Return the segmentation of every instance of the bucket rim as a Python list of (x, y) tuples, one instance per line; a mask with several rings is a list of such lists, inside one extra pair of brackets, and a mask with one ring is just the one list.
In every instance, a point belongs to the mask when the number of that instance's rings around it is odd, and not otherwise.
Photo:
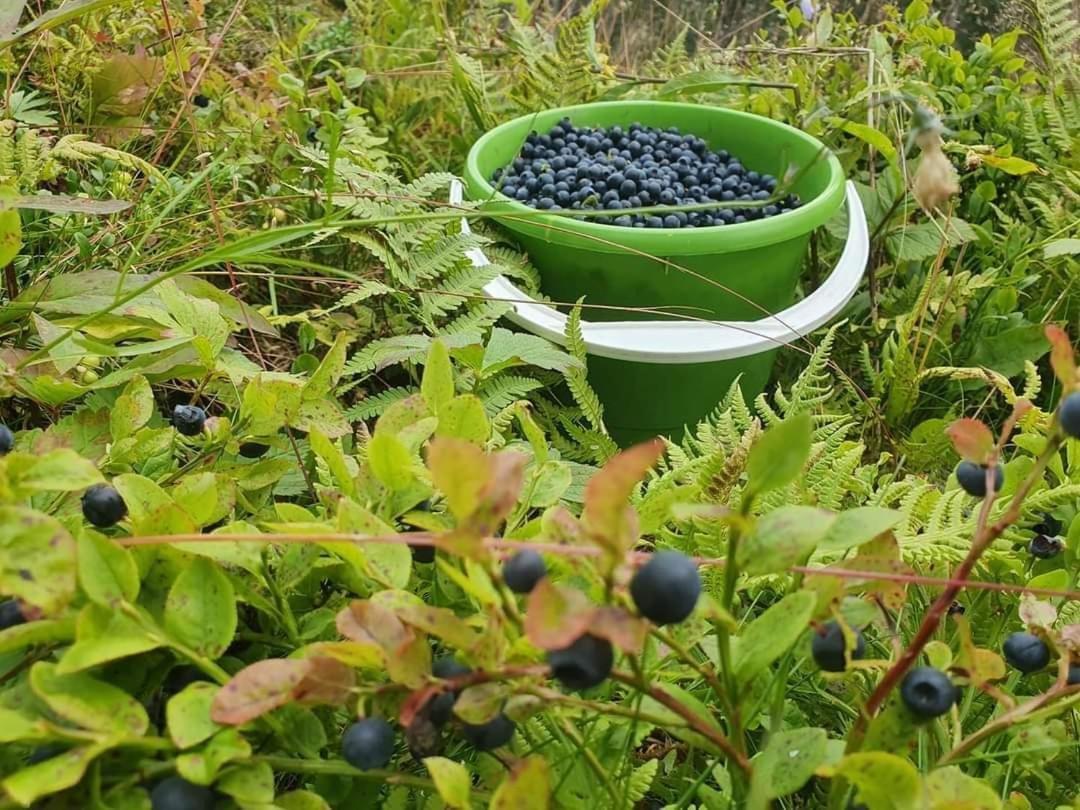
[[(849, 181), (844, 186), (848, 218), (848, 235), (837, 264), (817, 289), (787, 309), (756, 321), (580, 321), (587, 354), (618, 360), (659, 365), (717, 362), (769, 352), (801, 338), (834, 319), (853, 297), (859, 286), (869, 258), (870, 239), (865, 212), (854, 184)], [(510, 303), (511, 309), (506, 317), (528, 331), (562, 345), (566, 344), (566, 316), (554, 307), (534, 299), (503, 276), (498, 276), (484, 287), (485, 297)], [(491, 263), (480, 248), (466, 252), (473, 265), (481, 267)], [(460, 182), (455, 180), (450, 187), (450, 203), (461, 203), (463, 191)], [(467, 219), (463, 218), (461, 225), (464, 232), (471, 231)]]
[[(788, 124), (763, 116), (719, 106), (644, 99), (597, 102), (548, 109), (514, 118), (487, 131), (473, 144), (466, 158), (464, 174), (470, 197), (489, 211), (505, 213), (498, 221), (509, 230), (544, 239), (548, 242), (583, 248), (582, 239), (593, 242), (586, 248), (600, 252), (620, 253), (630, 249), (667, 257), (743, 251), (779, 243), (799, 237), (820, 227), (836, 213), (843, 201), (845, 180), (839, 159), (826, 145), (813, 136)], [(537, 214), (535, 209), (504, 195), (495, 188), (479, 168), (480, 155), (505, 132), (541, 116), (572, 117), (586, 111), (604, 108), (639, 109), (646, 112), (660, 107), (672, 110), (701, 111), (735, 120), (746, 120), (780, 130), (791, 140), (801, 141), (823, 155), (829, 170), (828, 182), (822, 191), (796, 209), (773, 217), (736, 224), (698, 228), (658, 229), (625, 228), (575, 219), (572, 215)], [(512, 214), (528, 214), (528, 218), (513, 219)]]

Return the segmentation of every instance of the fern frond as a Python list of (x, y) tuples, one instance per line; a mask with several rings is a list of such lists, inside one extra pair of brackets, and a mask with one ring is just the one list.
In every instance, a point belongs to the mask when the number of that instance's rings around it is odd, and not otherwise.
[(584, 416), (594, 431), (606, 436), (603, 418), (603, 407), (598, 396), (587, 380), (587, 351), (581, 327), (581, 307), (579, 302), (572, 310), (567, 320), (565, 332), (567, 352), (578, 361), (577, 366), (569, 368), (565, 375), (568, 386), (575, 401), (581, 409)]
[(504, 409), (523, 398), (529, 393), (542, 387), (542, 383), (537, 379), (511, 374), (502, 374), (483, 382), (478, 388), (476, 393), (482, 401), (487, 412), (491, 416)]
[(355, 405), (346, 412), (346, 418), (351, 422), (373, 419), (381, 414), (394, 403), (419, 392), (419, 388), (412, 386), (406, 386), (388, 389), (368, 397)]

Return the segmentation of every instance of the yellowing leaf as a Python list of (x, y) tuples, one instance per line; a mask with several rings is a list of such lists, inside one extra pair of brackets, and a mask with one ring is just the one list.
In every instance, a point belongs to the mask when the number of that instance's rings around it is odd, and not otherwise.
[(434, 782), (439, 795), (448, 807), (458, 810), (470, 810), (471, 779), (468, 771), (462, 764), (442, 757), (426, 757), (423, 762)]
[(543, 757), (534, 755), (516, 763), (495, 792), (489, 806), (489, 810), (547, 810), (550, 806), (551, 791), (549, 766)]

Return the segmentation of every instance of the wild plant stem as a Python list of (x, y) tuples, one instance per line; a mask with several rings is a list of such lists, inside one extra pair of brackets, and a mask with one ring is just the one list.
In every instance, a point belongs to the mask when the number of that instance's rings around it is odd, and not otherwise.
[[(1018, 488), (1004, 513), (995, 523), (989, 525), (988, 518), (994, 495), (992, 486), (983, 503), (971, 549), (951, 578), (952, 582), (942, 592), (931, 606), (916, 633), (896, 662), (886, 673), (869, 698), (848, 739), (847, 751), (855, 751), (860, 747), (869, 721), (885, 702), (892, 690), (916, 660), (931, 638), (983, 553), (1007, 528), (1019, 518), (1022, 503), (1036, 482), (1040, 480), (1047, 465), (1059, 450), (1062, 440), (1061, 435), (1055, 432), (1050, 438), (1046, 447), (1038, 457), (1030, 473)], [(1014, 414), (1002, 435), (999, 448), (1011, 433), (1011, 429), (1018, 417)]]
[[(330, 775), (345, 776), (355, 779), (419, 788), (436, 794), (437, 790), (434, 783), (430, 779), (398, 772), (382, 770), (373, 770), (361, 771), (341, 760), (313, 760), (271, 755), (256, 755), (251, 758), (251, 762), (260, 762), (270, 765), (274, 772), (314, 775)], [(485, 791), (474, 788), (471, 795), (483, 798), (490, 795)]]
[(748, 758), (734, 747), (732, 742), (717, 728), (704, 721), (695, 711), (686, 706), (673, 696), (656, 685), (649, 684), (625, 672), (614, 670), (611, 674), (612, 679), (644, 693), (682, 718), (690, 728), (708, 740), (724, 753), (727, 759), (735, 764), (748, 781), (753, 772)]

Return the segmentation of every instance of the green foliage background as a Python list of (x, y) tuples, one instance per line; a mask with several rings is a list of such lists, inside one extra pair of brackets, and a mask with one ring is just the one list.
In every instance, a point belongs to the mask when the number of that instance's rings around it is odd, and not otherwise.
[[(1020, 398), (1034, 402), (1002, 456), (1007, 481), (989, 516), (1001, 519), (1027, 475), (1038, 479), (979, 562), (975, 577), (1007, 589), (965, 591), (966, 618), (938, 629), (928, 660), (972, 678), (971, 649), (994, 656), (1009, 631), (1040, 626), (1067, 662), (1080, 601), (1056, 595), (1042, 624), (1018, 610), (1024, 586), (1075, 593), (1080, 555), (1080, 446), (1071, 441), (1041, 470), (1061, 385), (1050, 370), (1046, 323), (1078, 332), (1078, 23), (1070, 0), (1028, 0), (964, 10), (925, 3), (833, 5), (806, 21), (798, 3), (568, 6), (487, 0), (202, 3), (86, 0), (30, 7), (0, 26), (0, 201), (4, 289), (0, 296), (0, 420), (17, 432), (16, 451), (0, 459), (0, 595), (19, 598), (37, 620), (0, 633), (0, 806), (148, 808), (147, 786), (175, 769), (243, 808), (510, 806), (507, 763), (450, 739), (444, 765), (422, 765), (400, 745), (392, 774), (358, 774), (338, 758), (339, 732), (361, 706), (394, 716), (408, 692), (427, 682), (423, 652), (395, 668), (377, 646), (341, 641), (339, 614), (356, 598), (382, 605), (420, 636), (492, 670), (541, 661), (491, 567), (462, 544), (440, 552), (436, 566), (414, 562), (407, 546), (310, 542), (316, 534), (495, 533), (512, 540), (580, 542), (587, 483), (617, 454), (590, 386), (577, 309), (562, 347), (499, 326), (508, 306), (479, 293), (499, 273), (538, 293), (538, 274), (490, 222), (462, 234), (446, 191), (473, 140), (496, 122), (543, 107), (610, 98), (682, 99), (743, 109), (793, 123), (828, 143), (859, 187), (874, 246), (867, 281), (837, 324), (782, 352), (773, 389), (747, 402), (737, 385), (706, 420), (671, 441), (640, 487), (627, 485), (644, 544), (727, 561), (745, 536), (736, 584), (705, 567), (706, 601), (689, 624), (649, 642), (635, 662), (651, 679), (744, 746), (759, 775), (752, 781), (654, 697), (613, 682), (583, 702), (531, 681), (497, 694), (517, 722), (523, 791), (563, 807), (846, 807), (866, 780), (902, 785), (890, 798), (858, 792), (867, 807), (1078, 807), (1077, 694), (981, 739), (1014, 701), (1028, 702), (1052, 689), (1052, 674), (999, 677), (988, 691), (968, 686), (955, 716), (915, 729), (888, 706), (859, 759), (843, 758), (845, 740), (882, 667), (824, 680), (809, 661), (807, 623), (834, 614), (869, 628), (870, 659), (885, 661), (906, 644), (939, 590), (911, 585), (896, 605), (884, 580), (817, 591), (790, 565), (860, 560), (941, 578), (969, 554), (979, 506), (957, 487), (946, 425), (964, 415), (1000, 426)], [(286, 704), (239, 728), (209, 718), (218, 686), (256, 662), (315, 660), (355, 670), (329, 669), (333, 700)], [(961, 188), (942, 213), (926, 215), (908, 191), (920, 157), (911, 134), (936, 114)], [(748, 459), (764, 431), (796, 423), (811, 433), (798, 478), (757, 493)], [(524, 457), (521, 492), (492, 494), (498, 476), (476, 459), (445, 476), (422, 451), (438, 438)], [(552, 556), (553, 577), (602, 602), (625, 591), (625, 569)], [(799, 516), (784, 509), (825, 510), (844, 530), (812, 537), (797, 560), (777, 552), (768, 528)], [(131, 510), (121, 528), (97, 532), (81, 518), (78, 494), (108, 479)], [(1051, 561), (1032, 560), (1023, 549), (1047, 514), (1062, 522), (1067, 551)], [(800, 632), (748, 676), (751, 644), (780, 615)], [(201, 403), (212, 416), (202, 437), (184, 440), (167, 423), (173, 405)], [(831, 222), (805, 272), (805, 293), (837, 255), (845, 224)], [(728, 670), (727, 642), (742, 650), (743, 678), (718, 697), (707, 673)], [(455, 508), (448, 480), (479, 481), (478, 503), (500, 515)], [(416, 619), (416, 597), (447, 611), (441, 623)], [(257, 535), (307, 535), (308, 543), (227, 542)], [(805, 773), (774, 763), (794, 750), (811, 751)], [(476, 269), (463, 254), (479, 246), (494, 264)], [(238, 451), (252, 440), (271, 448), (254, 461)], [(178, 669), (206, 679), (177, 689)], [(720, 516), (742, 508), (745, 525)]]

